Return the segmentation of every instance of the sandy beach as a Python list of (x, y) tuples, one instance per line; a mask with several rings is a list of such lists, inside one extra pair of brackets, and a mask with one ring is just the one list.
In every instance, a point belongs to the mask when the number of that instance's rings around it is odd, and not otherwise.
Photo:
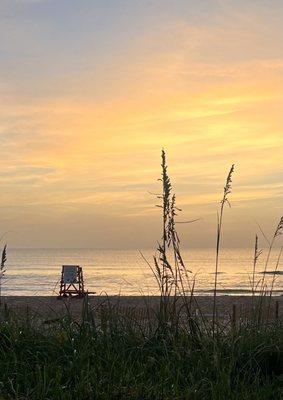
[[(16, 315), (23, 317), (28, 314), (33, 317), (46, 321), (62, 317), (69, 314), (76, 318), (80, 316), (83, 308), (84, 303), (83, 299), (72, 298), (59, 300), (54, 296), (13, 296), (2, 298), (2, 310), (6, 308)], [(101, 308), (111, 307), (117, 310), (118, 309), (123, 313), (130, 311), (135, 312), (137, 315), (148, 309), (154, 312), (158, 306), (159, 300), (159, 296), (97, 296), (93, 295), (88, 298), (91, 309), (95, 315), (100, 313)], [(252, 296), (227, 296), (219, 295), (217, 298), (217, 307), (218, 313), (221, 318), (228, 319), (233, 314), (233, 306), (236, 306), (236, 311), (237, 319), (246, 317), (252, 308)], [(197, 296), (192, 303), (192, 310), (193, 314), (199, 308), (205, 316), (209, 318), (212, 312), (213, 300), (213, 296)], [(270, 315), (273, 320), (276, 315), (276, 302), (278, 302), (278, 313), (279, 319), (283, 319), (283, 296), (276, 296), (272, 298)]]

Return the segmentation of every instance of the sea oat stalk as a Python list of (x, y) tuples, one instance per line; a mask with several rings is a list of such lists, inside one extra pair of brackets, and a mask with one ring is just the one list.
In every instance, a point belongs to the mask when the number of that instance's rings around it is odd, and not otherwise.
[(217, 292), (218, 274), (219, 262), (220, 248), (222, 228), (224, 209), (226, 203), (231, 207), (229, 202), (228, 197), (231, 192), (232, 186), (232, 175), (234, 171), (234, 163), (231, 167), (227, 177), (225, 186), (224, 187), (223, 197), (220, 203), (220, 211), (217, 216), (217, 231), (216, 250), (215, 269), (215, 273), (213, 303), (213, 312), (212, 327), (213, 337), (215, 332), (216, 312), (216, 300)]
[[(271, 240), (270, 242), (267, 238), (267, 240), (269, 244), (269, 246), (264, 268), (263, 272), (263, 276), (261, 285), (260, 296), (259, 305), (258, 322), (260, 322), (262, 312), (263, 298), (265, 294), (265, 288), (266, 274), (270, 258), (273, 248), (274, 244), (276, 240), (283, 232), (283, 216), (282, 216), (279, 221)], [(265, 234), (264, 237), (266, 238)]]
[(270, 312), (272, 296), (273, 294), (274, 287), (276, 276), (278, 270), (278, 266), (279, 266), (282, 253), (283, 249), (283, 247), (281, 246), (276, 263), (276, 265), (273, 274), (271, 286), (270, 290), (268, 306), (267, 316), (267, 320), (268, 322)]
[(256, 269), (257, 263), (259, 258), (262, 253), (262, 250), (259, 250), (258, 245), (258, 236), (256, 233), (255, 240), (254, 252), (253, 265), (252, 283), (252, 296), (256, 295), (255, 294), (256, 288), (255, 279)]
[(2, 302), (2, 280), (4, 277), (6, 271), (5, 266), (5, 264), (7, 260), (7, 244), (5, 244), (5, 245), (2, 252), (0, 268), (0, 306)]

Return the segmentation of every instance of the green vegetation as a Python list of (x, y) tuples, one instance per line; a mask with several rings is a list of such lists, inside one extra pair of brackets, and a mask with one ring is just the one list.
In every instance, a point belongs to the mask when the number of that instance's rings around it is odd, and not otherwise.
[(2, 399), (54, 400), (59, 399), (188, 399), (213, 399), (218, 400), (225, 399), (278, 400), (282, 398), (283, 346), (282, 324), (276, 323), (260, 328), (250, 325), (220, 329), (215, 333), (214, 337), (196, 322), (186, 321), (181, 324), (169, 325), (164, 330), (143, 328), (129, 319), (114, 312), (103, 325), (95, 323), (86, 307), (81, 323), (66, 318), (53, 326), (31, 324), (29, 320), (21, 323), (10, 317), (0, 327), (0, 388)]

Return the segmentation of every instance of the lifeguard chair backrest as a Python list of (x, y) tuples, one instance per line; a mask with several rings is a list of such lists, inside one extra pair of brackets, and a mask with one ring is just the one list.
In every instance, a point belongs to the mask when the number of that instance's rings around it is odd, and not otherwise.
[(62, 266), (63, 278), (63, 283), (66, 284), (72, 284), (77, 283), (78, 272), (80, 267), (75, 265), (64, 265)]

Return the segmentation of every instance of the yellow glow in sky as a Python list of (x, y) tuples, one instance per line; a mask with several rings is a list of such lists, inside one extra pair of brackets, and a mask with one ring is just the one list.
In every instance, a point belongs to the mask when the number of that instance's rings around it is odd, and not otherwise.
[[(159, 191), (160, 151), (163, 146), (168, 154), (169, 171), (179, 205), (183, 210), (182, 219), (202, 218), (197, 224), (180, 228), (185, 246), (214, 246), (216, 211), (226, 175), (232, 163), (236, 164), (231, 201), (233, 208), (227, 211), (226, 246), (250, 247), (259, 221), (268, 233), (282, 213), (282, 160), (283, 150), (282, 119), (283, 59), (281, 46), (282, 32), (280, 17), (283, 13), (280, 4), (274, 0), (273, 8), (263, 2), (208, 2), (205, 10), (196, 2), (177, 1), (160, 9), (152, 5), (151, 10), (134, 1), (121, 11), (115, 2), (115, 19), (109, 6), (99, 4), (99, 8), (83, 2), (79, 14), (67, 3), (59, 7), (58, 3), (43, 1), (3, 2), (1, 28), (8, 38), (2, 45), (6, 55), (1, 70), (0, 150), (1, 216), (1, 231), (10, 231), (9, 241), (16, 247), (53, 247), (142, 248), (154, 245), (159, 236), (159, 216), (155, 200), (147, 191)], [(65, 16), (63, 26), (60, 21), (60, 13)], [(102, 25), (92, 23), (100, 17)]]

